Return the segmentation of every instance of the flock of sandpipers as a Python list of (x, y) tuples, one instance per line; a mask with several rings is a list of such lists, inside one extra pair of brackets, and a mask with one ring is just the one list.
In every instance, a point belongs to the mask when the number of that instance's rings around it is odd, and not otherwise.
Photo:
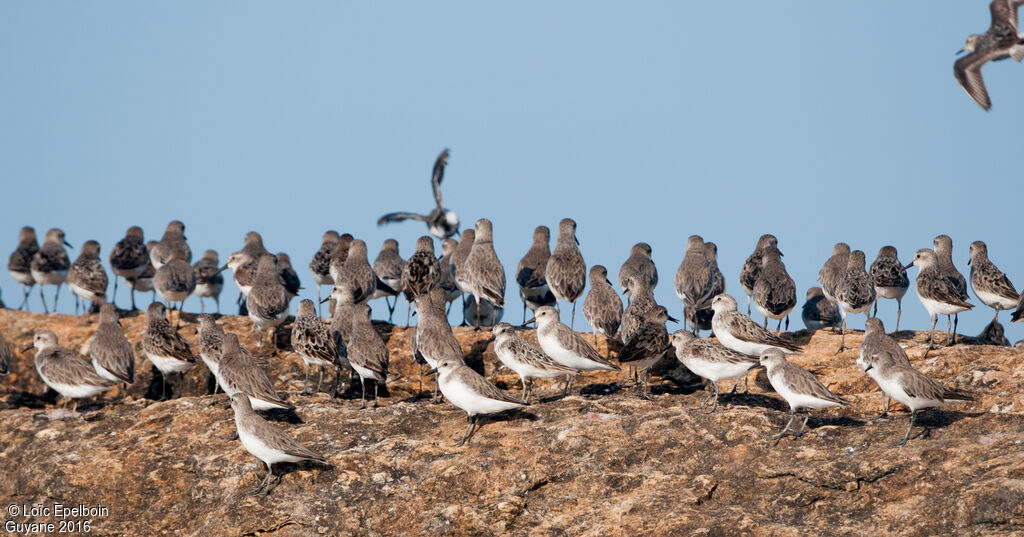
[[(684, 329), (669, 335), (665, 322), (674, 320), (652, 295), (659, 278), (648, 243), (636, 243), (618, 272), (618, 284), (627, 298), (625, 306), (602, 264), (587, 268), (576, 237), (576, 222), (567, 218), (559, 222), (556, 247), (550, 250), (548, 227), (536, 227), (532, 245), (513, 273), (525, 306), (535, 314), (521, 326), (536, 322), (537, 347), (510, 325), (502, 322), (507, 276), (493, 246), (492, 222), (481, 218), (456, 241), (458, 218), (441, 204), (440, 186), (448, 156), (447, 149), (436, 160), (432, 180), (437, 207), (428, 215), (392, 212), (380, 222), (421, 219), (442, 241), (442, 256), (436, 256), (432, 236), (421, 236), (411, 257), (402, 259), (396, 240), (386, 240), (372, 265), (363, 240), (328, 230), (309, 265), (321, 304), (329, 302), (329, 319), (324, 321), (312, 299), (300, 300), (291, 330), (291, 348), (306, 364), (305, 394), (312, 391), (308, 366), (319, 366), (321, 389), (324, 368), (337, 368), (336, 394), (343, 368), (349, 368), (362, 384), (362, 408), (366, 407), (368, 382), (375, 390), (389, 378), (389, 350), (371, 319), (369, 301), (383, 297), (389, 304), (389, 320), (401, 293), (418, 315), (409, 343), (423, 379), (424, 365), (437, 374), (434, 402), (445, 399), (468, 414), (468, 424), (459, 446), (474, 434), (480, 416), (528, 406), (535, 378), (565, 378), (562, 395), (570, 394), (575, 377), (584, 371), (634, 369), (639, 396), (649, 398), (649, 372), (665, 355), (674, 355), (686, 368), (708, 381), (710, 394), (697, 409), (712, 413), (717, 407), (720, 380), (746, 380), (749, 370), (763, 366), (774, 390), (788, 402), (792, 414), (785, 428), (772, 439), (802, 435), (810, 414), (797, 431), (792, 425), (797, 412), (850, 404), (785, 355), (801, 351), (782, 326), (797, 305), (796, 284), (788, 274), (775, 236), (763, 235), (742, 268), (740, 282), (748, 302), (746, 315), (739, 310), (718, 267), (716, 244), (691, 235), (673, 285), (683, 305)], [(820, 286), (809, 290), (801, 315), (808, 329), (838, 328), (844, 335), (838, 352), (845, 347), (845, 316), (859, 312), (869, 316), (858, 363), (886, 394), (884, 415), (891, 396), (911, 409), (910, 425), (899, 443), (909, 440), (917, 412), (956, 400), (971, 400), (970, 394), (947, 388), (913, 368), (904, 350), (869, 310), (883, 297), (897, 301), (897, 331), (902, 298), (909, 288), (907, 269), (917, 265), (916, 290), (932, 321), (927, 350), (933, 348), (936, 320), (970, 310), (968, 282), (952, 264), (952, 239), (940, 234), (931, 249), (919, 249), (909, 265), (898, 260), (896, 248), (885, 246), (869, 268), (864, 253), (839, 242), (819, 273)], [(194, 266), (183, 223), (172, 221), (159, 241), (146, 242), (141, 228), (132, 226), (113, 247), (108, 259), (115, 278), (124, 278), (133, 293), (151, 290), (164, 301), (153, 301), (146, 310), (147, 328), (140, 346), (165, 381), (195, 366), (195, 353), (168, 319), (165, 304), (180, 304), (190, 295), (219, 299), (226, 268), (241, 291), (240, 303), (263, 340), (278, 353), (276, 333), (289, 318), (290, 302), (302, 287), (287, 255), (267, 252), (259, 233), (247, 233), (242, 247), (221, 266), (216, 252), (208, 250)], [(99, 310), (97, 327), (86, 357), (60, 345), (54, 332), (46, 329), (34, 335), (35, 365), (41, 379), (67, 401), (98, 396), (117, 384), (135, 382), (133, 345), (121, 330), (116, 306), (107, 299), (108, 278), (97, 241), (86, 241), (74, 263), (67, 254), (64, 231), (49, 229), (40, 248), (33, 229), (25, 226), (9, 263), (10, 274), (25, 288), (25, 308), (31, 287), (66, 284), (76, 298)], [(268, 493), (275, 463), (325, 459), (303, 447), (256, 411), (293, 408), (234, 333), (226, 333), (211, 314), (198, 315), (198, 354), (232, 402), (238, 435), (247, 450), (268, 465), (267, 477), (254, 492)], [(465, 324), (490, 328), (498, 360), (521, 377), (523, 393), (518, 398), (499, 389), (465, 363), (463, 351), (448, 321), (450, 304), (462, 299)], [(977, 241), (970, 246), (970, 286), (980, 301), (996, 310), (1014, 310), (1013, 321), (1022, 319), (1024, 302), (1006, 276), (989, 260), (985, 243)], [(573, 330), (576, 303), (583, 297), (582, 314), (593, 328), (592, 339)], [(595, 348), (598, 333), (616, 343), (617, 354), (602, 356)], [(0, 335), (0, 364), (6, 373), (11, 353)], [(568, 326), (561, 321), (559, 304), (571, 304)], [(765, 317), (762, 325), (750, 319), (751, 303)], [(956, 327), (951, 321), (946, 345), (956, 344)], [(321, 298), (320, 285), (332, 285), (329, 296)], [(778, 321), (775, 332), (768, 329), (768, 319)], [(716, 339), (698, 337), (709, 328)]]

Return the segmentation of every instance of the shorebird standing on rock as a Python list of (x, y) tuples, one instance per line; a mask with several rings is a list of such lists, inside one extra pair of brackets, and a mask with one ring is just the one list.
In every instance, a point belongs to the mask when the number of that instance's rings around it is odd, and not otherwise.
[(845, 336), (846, 318), (848, 314), (863, 313), (870, 318), (869, 311), (876, 298), (876, 292), (870, 276), (865, 272), (865, 256), (863, 251), (855, 250), (849, 254), (846, 268), (841, 273), (838, 283), (834, 289), (836, 299), (842, 315), (841, 330), (842, 337), (840, 346), (837, 350), (836, 354), (845, 349)]
[(880, 250), (876, 259), (870, 268), (869, 272), (876, 294), (873, 316), (877, 316), (878, 304), (878, 298), (896, 299), (898, 306), (896, 329), (898, 333), (901, 314), (901, 300), (909, 288), (909, 278), (903, 263), (899, 262), (896, 248), (892, 246), (883, 246)]
[(579, 248), (579, 242), (576, 236), (577, 223), (573, 220), (566, 218), (560, 221), (556, 246), (548, 262), (546, 273), (548, 284), (557, 300), (561, 300), (572, 303), (572, 310), (570, 328), (574, 328), (574, 321), (576, 301), (582, 294), (586, 285), (586, 265)]
[[(919, 249), (915, 255), (914, 259), (906, 268), (917, 266), (919, 271), (915, 284), (919, 298), (930, 316), (931, 324), (925, 356), (933, 348), (935, 326), (940, 315), (950, 316), (973, 308), (975, 306), (965, 301), (955, 282), (940, 272), (936, 253), (929, 249)], [(951, 346), (955, 340), (955, 329), (951, 323), (948, 327), (950, 337), (946, 346)]]

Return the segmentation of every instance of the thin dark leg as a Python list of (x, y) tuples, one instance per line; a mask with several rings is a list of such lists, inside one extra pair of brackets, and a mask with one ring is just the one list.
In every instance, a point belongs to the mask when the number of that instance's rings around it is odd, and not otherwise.
[(896, 331), (897, 333), (899, 330), (900, 321), (901, 315), (901, 298), (897, 298), (898, 310), (897, 316)]
[(476, 416), (467, 416), (467, 427), (462, 438), (457, 442), (457, 446), (461, 446), (471, 437), (476, 425)]
[(934, 343), (933, 339), (934, 335), (935, 326), (938, 319), (938, 315), (933, 315), (935, 316), (931, 316), (931, 329), (929, 333), (928, 341), (928, 345), (923, 356), (923, 359), (927, 357), (929, 351), (933, 349)]
[(138, 310), (137, 309), (135, 299), (135, 291), (134, 287), (132, 287), (130, 295), (131, 295), (131, 305), (132, 311)]
[(574, 320), (576, 305), (575, 301), (571, 304), (573, 305), (572, 309), (571, 318), (571, 323), (570, 327), (574, 330)]
[(791, 407), (791, 417), (784, 428), (781, 432), (773, 436), (772, 439), (775, 440), (776, 445), (782, 437), (791, 432), (790, 427), (795, 419), (796, 415), (794, 410)]
[(693, 410), (701, 410), (705, 408), (708, 402), (715, 398), (717, 404), (717, 398), (718, 392), (717, 388), (716, 383), (709, 381), (709, 383), (713, 388), (712, 390), (699, 406), (687, 407), (688, 409)]
[(908, 428), (904, 436), (901, 440), (895, 444), (899, 446), (904, 446), (907, 442), (910, 436), (914, 423), (916, 416), (916, 410), (912, 410), (910, 421)]
[(835, 353), (836, 356), (845, 349), (845, 317), (846, 319), (845, 312), (842, 317), (841, 326), (841, 344)]
[(878, 303), (877, 299), (874, 305), (872, 317), (877, 317)]
[(365, 380), (361, 378), (360, 381), (362, 389), (361, 404), (360, 409), (365, 409), (366, 407), (366, 401), (365, 397), (366, 395), (365, 384)]
[[(956, 345), (956, 337), (958, 321), (958, 314), (953, 316), (953, 325), (952, 338), (950, 343), (948, 346)], [(998, 309), (997, 314), (998, 316)]]
[(56, 313), (57, 311), (57, 306), (59, 295), (59, 291), (62, 284), (63, 283), (59, 283), (58, 282), (57, 287), (55, 294), (53, 312)]

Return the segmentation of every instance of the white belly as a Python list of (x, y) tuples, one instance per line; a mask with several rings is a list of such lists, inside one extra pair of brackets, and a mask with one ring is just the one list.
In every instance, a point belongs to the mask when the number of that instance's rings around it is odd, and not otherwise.
[(876, 294), (878, 298), (895, 299), (901, 299), (906, 293), (909, 287), (883, 287), (875, 286)]
[(41, 285), (57, 285), (62, 283), (66, 280), (68, 272), (67, 270), (63, 270), (48, 272), (40, 272), (32, 269), (31, 273), (34, 280)]
[(186, 291), (162, 291), (158, 289), (157, 294), (166, 302), (179, 302), (183, 301), (189, 297), (190, 293)]
[(111, 373), (102, 366), (94, 360), (92, 362), (94, 369), (99, 376), (110, 381), (118, 383), (124, 382), (116, 376)]
[(556, 336), (550, 335), (545, 335), (538, 338), (541, 348), (552, 360), (566, 366), (582, 371), (607, 370), (611, 370), (612, 368), (604, 364), (587, 359), (576, 354), (563, 347), (558, 341)]
[(276, 327), (283, 323), (290, 311), (287, 309), (273, 318), (263, 318), (255, 315), (253, 309), (249, 309), (249, 318), (260, 328), (264, 329)]
[(251, 434), (243, 428), (239, 427), (236, 419), (236, 427), (240, 441), (248, 452), (265, 463), (270, 464), (275, 464), (285, 462), (298, 462), (304, 460), (303, 458), (290, 455), (282, 451), (271, 448), (262, 440)]
[(333, 365), (333, 363), (314, 357), (307, 356), (304, 354), (300, 354), (300, 355), (304, 362), (308, 365), (324, 366), (328, 366)]
[(858, 308), (853, 306), (854, 305), (844, 302), (838, 302), (842, 312), (846, 314), (856, 314), (865, 313), (869, 311), (873, 302), (873, 301)]
[(75, 295), (85, 300), (97, 302), (101, 302), (105, 301), (105, 294), (102, 295), (85, 289), (75, 284), (68, 283), (69, 290)]
[(460, 380), (456, 379), (449, 380), (440, 382), (440, 389), (444, 396), (455, 406), (465, 411), (471, 416), (479, 414), (490, 414), (521, 407), (523, 404), (496, 400), (484, 397), (472, 390)]
[(254, 410), (261, 410), (284, 409), (288, 407), (280, 404), (273, 403), (249, 396), (250, 403)]
[(192, 362), (183, 361), (173, 357), (156, 355), (148, 352), (146, 354), (150, 361), (164, 374), (182, 372), (186, 371), (192, 367)]
[(769, 318), (775, 320), (780, 320), (784, 318), (791, 312), (793, 308), (790, 308), (781, 313), (777, 315), (772, 313), (761, 306), (755, 303), (755, 307), (764, 317)]
[(554, 371), (533, 366), (522, 362), (509, 355), (507, 351), (495, 353), (503, 364), (514, 371), (523, 379), (534, 378), (549, 378), (560, 377), (568, 373), (561, 371)]
[(134, 278), (143, 273), (147, 269), (146, 264), (138, 267), (130, 269), (120, 269), (111, 267), (112, 271), (116, 276), (120, 276), (126, 278)]
[(715, 328), (714, 335), (722, 345), (729, 349), (751, 357), (758, 357), (763, 351), (773, 347), (769, 345), (761, 343), (750, 342), (738, 339), (726, 331)]
[(1011, 299), (984, 291), (980, 291), (976, 288), (974, 288), (975, 293), (979, 300), (986, 305), (998, 310), (1012, 310), (1016, 308), (1018, 299)]
[(213, 374), (217, 377), (218, 383), (220, 383), (219, 374), (219, 362), (215, 360), (207, 353), (200, 353), (200, 356), (203, 362)]
[(793, 410), (804, 409), (819, 409), (840, 406), (838, 403), (818, 398), (810, 395), (798, 393), (791, 390), (788, 385), (781, 382), (780, 375), (769, 375), (769, 379), (772, 386), (788, 403)]
[(146, 292), (153, 291), (153, 278), (139, 278), (134, 280), (128, 280), (127, 283), (129, 287), (136, 291)]
[(724, 380), (743, 378), (754, 364), (753, 362), (736, 364), (712, 362), (695, 358), (689, 357), (683, 359), (682, 362), (689, 370), (695, 374), (713, 382)]
[(920, 300), (930, 315), (953, 315), (967, 310), (970, 308), (944, 303), (918, 295)]
[(244, 296), (248, 297), (252, 287), (251, 285), (244, 285), (238, 284), (237, 280), (235, 280), (236, 285)]
[(194, 295), (198, 297), (214, 297), (219, 296), (224, 284), (212, 284), (204, 283), (202, 284), (197, 284), (193, 292)]
[(373, 379), (379, 381), (384, 381), (385, 379), (378, 373), (374, 371), (364, 367), (357, 365), (354, 363), (350, 362), (350, 366), (359, 374), (360, 378), (364, 380), (369, 379)]
[(25, 272), (9, 271), (13, 279), (18, 283), (24, 286), (33, 286), (36, 282), (31, 272)]
[(89, 398), (100, 394), (107, 390), (109, 387), (90, 385), (73, 385), (54, 382), (39, 372), (40, 376), (48, 386), (56, 391), (64, 397), (73, 398)]
[(936, 400), (909, 396), (903, 388), (901, 384), (893, 379), (887, 379), (883, 378), (872, 369), (867, 372), (877, 383), (884, 393), (913, 410), (943, 406), (946, 402), (943, 400)]

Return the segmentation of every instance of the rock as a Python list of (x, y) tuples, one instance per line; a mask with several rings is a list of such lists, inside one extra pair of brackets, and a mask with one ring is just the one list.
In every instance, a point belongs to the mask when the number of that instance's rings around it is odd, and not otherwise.
[[(553, 400), (559, 380), (538, 381), (535, 392), (542, 399), (522, 412), (489, 418), (466, 447), (454, 446), (465, 425), (465, 414), (450, 405), (407, 400), (418, 392), (419, 369), (410, 362), (407, 329), (377, 325), (390, 346), (393, 377), (379, 409), (357, 411), (358, 400), (336, 399), (325, 393), (302, 396), (302, 361), (291, 351), (259, 358), (278, 390), (297, 406), (295, 413), (272, 416), (290, 435), (330, 460), (330, 467), (308, 464), (280, 466), (281, 481), (266, 499), (245, 495), (263, 478), (264, 467), (235, 440), (232, 412), (208, 394), (207, 373), (200, 362), (185, 376), (180, 397), (160, 402), (146, 398), (153, 370), (141, 352), (137, 356), (138, 381), (123, 395), (112, 389), (99, 403), (79, 404), (79, 413), (55, 412), (55, 396), (46, 393), (27, 354), (15, 353), (11, 374), (0, 379), (0, 497), (25, 505), (58, 503), (107, 508), (106, 514), (89, 517), (92, 534), (229, 536), (244, 535), (600, 535), (628, 533), (632, 535), (988, 535), (1017, 533), (1024, 524), (1024, 428), (1020, 352), (1008, 348), (968, 345), (937, 349), (923, 362), (924, 334), (897, 333), (915, 366), (947, 386), (973, 391), (979, 400), (921, 414), (918, 421), (932, 432), (916, 433), (904, 449), (892, 445), (906, 430), (908, 413), (895, 403), (888, 419), (874, 420), (883, 399), (876, 385), (854, 364), (862, 333), (847, 333), (848, 351), (832, 356), (840, 337), (825, 331), (791, 334), (806, 350), (792, 359), (816, 373), (827, 387), (851, 399), (853, 408), (814, 413), (807, 435), (771, 446), (767, 441), (789, 418), (783, 401), (751, 381), (749, 394), (723, 396), (716, 413), (705, 415), (687, 411), (707, 394), (698, 386), (664, 380), (654, 385), (654, 401), (639, 400), (632, 389), (622, 389), (626, 373), (588, 373), (577, 380), (577, 388), (599, 383), (603, 389)], [(94, 328), (69, 315), (47, 316), (0, 310), (0, 330), (16, 350), (24, 347), (38, 328), (53, 328), (67, 347), (81, 348)], [(455, 328), (469, 363), (518, 396), (518, 378), (496, 367), (488, 331)], [(227, 316), (219, 321), (258, 354), (248, 319)], [(144, 330), (143, 316), (122, 319), (129, 340), (138, 343)], [(17, 523), (58, 523), (53, 515), (7, 517)], [(187, 314), (180, 333), (194, 343), (195, 327)]]

